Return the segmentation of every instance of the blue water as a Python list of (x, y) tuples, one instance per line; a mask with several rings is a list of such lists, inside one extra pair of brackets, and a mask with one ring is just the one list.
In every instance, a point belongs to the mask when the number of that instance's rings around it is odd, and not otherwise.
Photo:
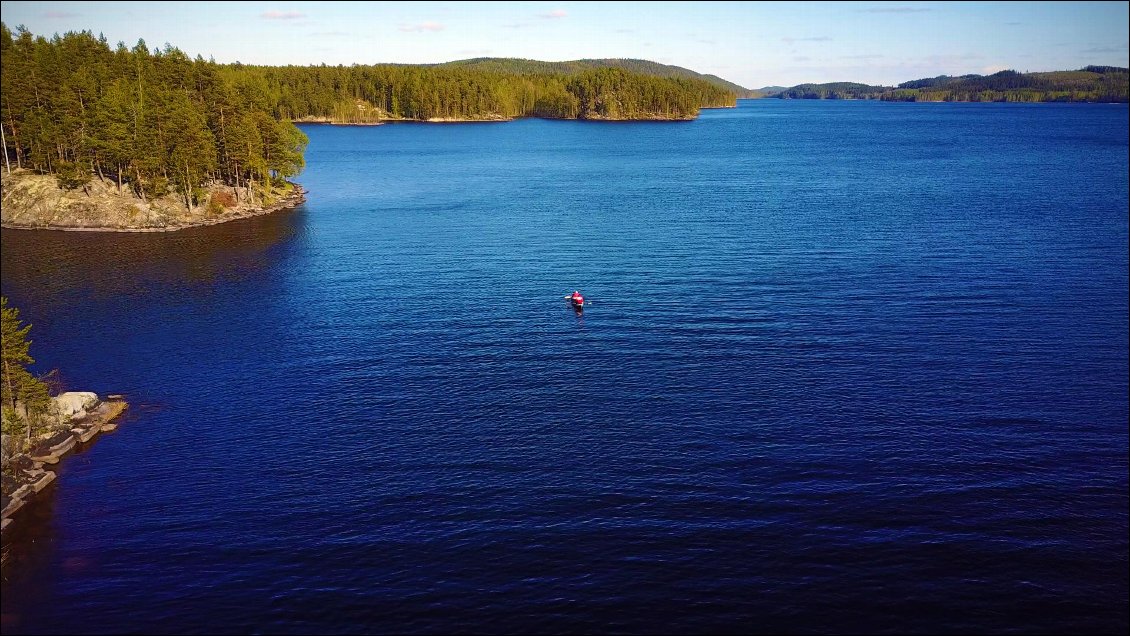
[[(268, 217), (161, 236), (3, 231), (3, 291), (31, 325), (36, 371), (58, 368), (68, 388), (127, 394), (132, 407), (119, 429), (63, 463), (51, 498), (28, 511), (7, 547), (2, 604), (4, 633), (394, 633), (1125, 632), (1128, 624), (1128, 115), (1125, 105), (904, 104), (762, 100), (704, 113), (696, 122), (608, 124), (531, 120), (494, 124), (307, 127), (306, 205)], [(562, 298), (576, 288), (593, 302), (579, 315)]]

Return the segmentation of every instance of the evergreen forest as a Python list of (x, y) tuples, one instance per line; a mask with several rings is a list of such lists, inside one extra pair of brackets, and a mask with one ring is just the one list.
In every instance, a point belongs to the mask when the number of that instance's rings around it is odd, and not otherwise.
[(393, 120), (500, 120), (521, 117), (623, 120), (692, 120), (703, 107), (734, 106), (736, 95), (723, 84), (685, 70), (631, 59), (618, 67), (613, 60), (550, 64), (520, 60), (435, 65), (257, 66), (192, 59), (171, 45), (151, 50), (142, 39), (131, 48), (85, 31), (47, 38), (0, 24), (0, 62), (2, 66), (0, 117), (5, 158), (11, 168), (25, 168), (56, 175), (62, 188), (84, 188), (93, 178), (106, 179), (144, 199), (177, 192), (188, 209), (201, 201), (209, 184), (222, 184), (244, 190), (253, 200), (257, 191), (279, 185), (302, 169), (306, 137), (292, 122), (370, 123)]

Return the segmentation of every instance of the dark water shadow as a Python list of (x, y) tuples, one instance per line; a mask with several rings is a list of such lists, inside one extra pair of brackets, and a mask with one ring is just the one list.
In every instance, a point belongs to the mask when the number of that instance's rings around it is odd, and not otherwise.
[(198, 291), (221, 282), (237, 281), (260, 275), (278, 261), (283, 251), (295, 244), (305, 228), (306, 208), (299, 207), (266, 215), (222, 224), (163, 233), (76, 232), (50, 230), (0, 230), (0, 261), (3, 292), (17, 308), (24, 302), (35, 302), (37, 312), (49, 312), (63, 305), (114, 297), (143, 298), (157, 290), (165, 294), (178, 291)]

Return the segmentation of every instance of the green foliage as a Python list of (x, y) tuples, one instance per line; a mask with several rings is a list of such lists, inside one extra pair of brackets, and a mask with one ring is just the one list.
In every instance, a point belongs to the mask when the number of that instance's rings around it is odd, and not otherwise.
[(115, 50), (87, 31), (50, 38), (35, 37), (21, 26), (15, 33), (0, 23), (0, 46), (3, 82), (0, 99), (9, 156), (20, 166), (55, 175), (63, 189), (83, 188), (96, 175), (110, 179), (144, 199), (161, 196), (172, 190), (179, 194), (188, 209), (199, 203), (207, 186), (216, 183), (244, 188), (295, 175), (302, 167), (306, 138), (288, 122), (277, 121), (272, 90), (265, 80), (252, 73), (227, 77), (221, 66), (198, 58), (195, 62), (173, 46), (151, 51), (141, 40), (131, 49), (120, 43)]
[[(0, 351), (3, 365), (23, 366), (34, 362), (29, 353), (31, 342), (27, 340), (27, 335), (32, 325), (22, 325), (19, 316), (19, 310), (13, 307), (8, 307), (8, 299), (0, 296)], [(7, 369), (0, 369), (6, 379)], [(7, 401), (8, 394), (5, 392), (3, 401)], [(8, 390), (6, 385), (3, 390)]]
[(89, 184), (92, 179), (92, 174), (90, 170), (70, 161), (58, 161), (55, 167), (56, 172), (55, 175), (60, 188), (68, 190), (73, 190), (79, 188), (84, 188)]
[(32, 325), (21, 325), (18, 309), (8, 306), (7, 297), (0, 297), (0, 402), (3, 406), (5, 413), (3, 417), (5, 429), (9, 427), (9, 419), (13, 417), (22, 418), (28, 421), (36, 419), (47, 411), (50, 401), (47, 385), (28, 372), (25, 366), (34, 362), (29, 353), (31, 342), (26, 338)]
[(21, 440), (27, 437), (27, 421), (22, 417), (12, 408), (4, 405), (0, 410), (0, 422), (2, 422), (2, 430), (3, 434), (8, 435), (17, 440)]

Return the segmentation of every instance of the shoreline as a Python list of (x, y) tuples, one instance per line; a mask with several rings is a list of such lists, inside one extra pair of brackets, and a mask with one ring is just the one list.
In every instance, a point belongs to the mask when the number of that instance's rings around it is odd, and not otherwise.
[(262, 216), (283, 210), (293, 208), (305, 202), (307, 191), (295, 182), (294, 192), (275, 203), (266, 207), (234, 212), (216, 218), (202, 219), (194, 222), (156, 227), (127, 227), (32, 225), (14, 224), (0, 221), (0, 228), (7, 230), (32, 231), (104, 232), (127, 233), (149, 233), (170, 232), (199, 227), (215, 225)]
[[(510, 122), (526, 119), (542, 119), (555, 121), (602, 122), (672, 122), (693, 121), (698, 116), (688, 117), (656, 116), (648, 117), (607, 118), (598, 116), (588, 117), (551, 117), (532, 115), (523, 115), (514, 117), (505, 117), (501, 116), (477, 118), (435, 117), (425, 119), (403, 118), (395, 118), (379, 119), (369, 122), (353, 122), (335, 121), (331, 118), (321, 117), (313, 117), (288, 120), (294, 124), (310, 124), (340, 126), (377, 126), (400, 123), (433, 123), (437, 124), (454, 123), (501, 123)], [(725, 105), (703, 106), (699, 110), (729, 109), (738, 107), (736, 105)]]
[(68, 423), (68, 428), (40, 441), (28, 451), (6, 458), (3, 499), (0, 514), (0, 531), (4, 536), (14, 524), (13, 516), (26, 506), (35, 502), (43, 490), (57, 479), (55, 472), (44, 467), (56, 465), (64, 456), (93, 442), (99, 434), (115, 430), (119, 426), (115, 421), (128, 407), (128, 403), (120, 395), (111, 395), (98, 402), (91, 411)]

